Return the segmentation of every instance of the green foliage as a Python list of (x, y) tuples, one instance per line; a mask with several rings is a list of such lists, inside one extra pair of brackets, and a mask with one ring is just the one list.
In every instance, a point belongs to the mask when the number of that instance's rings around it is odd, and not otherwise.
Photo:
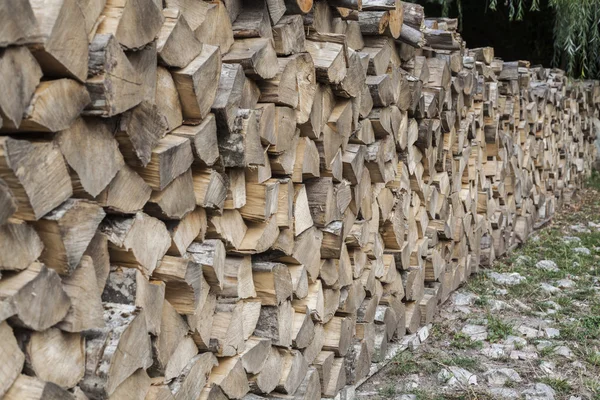
[(513, 334), (513, 328), (512, 324), (508, 323), (493, 315), (489, 313), (488, 318), (488, 339), (491, 343), (506, 339), (509, 336)]
[[(554, 45), (553, 66), (562, 68), (571, 76), (577, 78), (600, 78), (600, 0), (544, 0), (554, 13)], [(540, 0), (486, 0), (487, 8), (491, 11), (495, 11), (501, 7), (505, 7), (508, 11), (508, 18), (512, 21), (518, 21), (523, 20), (526, 11), (540, 11)], [(442, 16), (449, 16), (452, 4), (456, 2), (457, 17), (462, 20), (462, 2), (467, 0), (418, 0), (417, 2), (437, 3), (442, 6)]]

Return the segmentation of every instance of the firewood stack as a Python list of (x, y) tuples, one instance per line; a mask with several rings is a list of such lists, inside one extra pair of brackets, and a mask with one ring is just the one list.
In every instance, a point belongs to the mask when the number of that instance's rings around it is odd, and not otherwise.
[(225, 0), (5, 0), (0, 3), (0, 221), (0, 397), (7, 399), (315, 399), (335, 396), (344, 387), (367, 376), (371, 363), (383, 360), (388, 344), (430, 322), (437, 308), (468, 276), (525, 240), (535, 226), (549, 219), (581, 184), (595, 158), (593, 121), (599, 117), (600, 87), (597, 82), (568, 82), (563, 72), (495, 58), (493, 48), (466, 49), (453, 19), (424, 19), (422, 6), (399, 1)]

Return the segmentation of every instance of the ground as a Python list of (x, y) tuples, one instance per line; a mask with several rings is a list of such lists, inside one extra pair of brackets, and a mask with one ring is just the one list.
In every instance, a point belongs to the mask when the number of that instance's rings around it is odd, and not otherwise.
[(526, 244), (495, 263), (493, 269), (476, 274), (442, 306), (434, 321), (429, 338), (415, 350), (398, 354), (389, 364), (357, 390), (358, 399), (372, 398), (401, 400), (476, 399), (571, 399), (587, 399), (600, 400), (600, 175), (595, 174), (572, 202), (559, 211), (549, 226), (532, 234)]

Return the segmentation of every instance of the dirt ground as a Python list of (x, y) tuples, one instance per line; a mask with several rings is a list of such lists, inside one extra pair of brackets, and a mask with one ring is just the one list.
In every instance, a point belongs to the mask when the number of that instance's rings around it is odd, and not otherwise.
[(551, 224), (532, 234), (526, 244), (495, 263), (493, 269), (480, 272), (454, 293), (435, 318), (429, 339), (414, 351), (406, 351), (396, 356), (389, 365), (357, 389), (358, 399), (370, 398), (406, 400), (447, 399), (572, 399), (600, 399), (600, 176), (594, 175), (572, 202), (557, 213)]

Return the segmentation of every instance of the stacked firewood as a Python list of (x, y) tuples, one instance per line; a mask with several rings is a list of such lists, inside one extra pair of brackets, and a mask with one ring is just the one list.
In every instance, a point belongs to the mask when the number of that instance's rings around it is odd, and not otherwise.
[(333, 396), (368, 375), (371, 363), (383, 360), (389, 343), (430, 323), (436, 310), (467, 277), (523, 241), (580, 187), (595, 157), (594, 127), (600, 112), (600, 86), (595, 82), (569, 82), (563, 72), (495, 58), (493, 48), (467, 49), (453, 19), (425, 19), (422, 6), (395, 0), (214, 0), (0, 0), (0, 305), (0, 398), (11, 399), (314, 399)]

